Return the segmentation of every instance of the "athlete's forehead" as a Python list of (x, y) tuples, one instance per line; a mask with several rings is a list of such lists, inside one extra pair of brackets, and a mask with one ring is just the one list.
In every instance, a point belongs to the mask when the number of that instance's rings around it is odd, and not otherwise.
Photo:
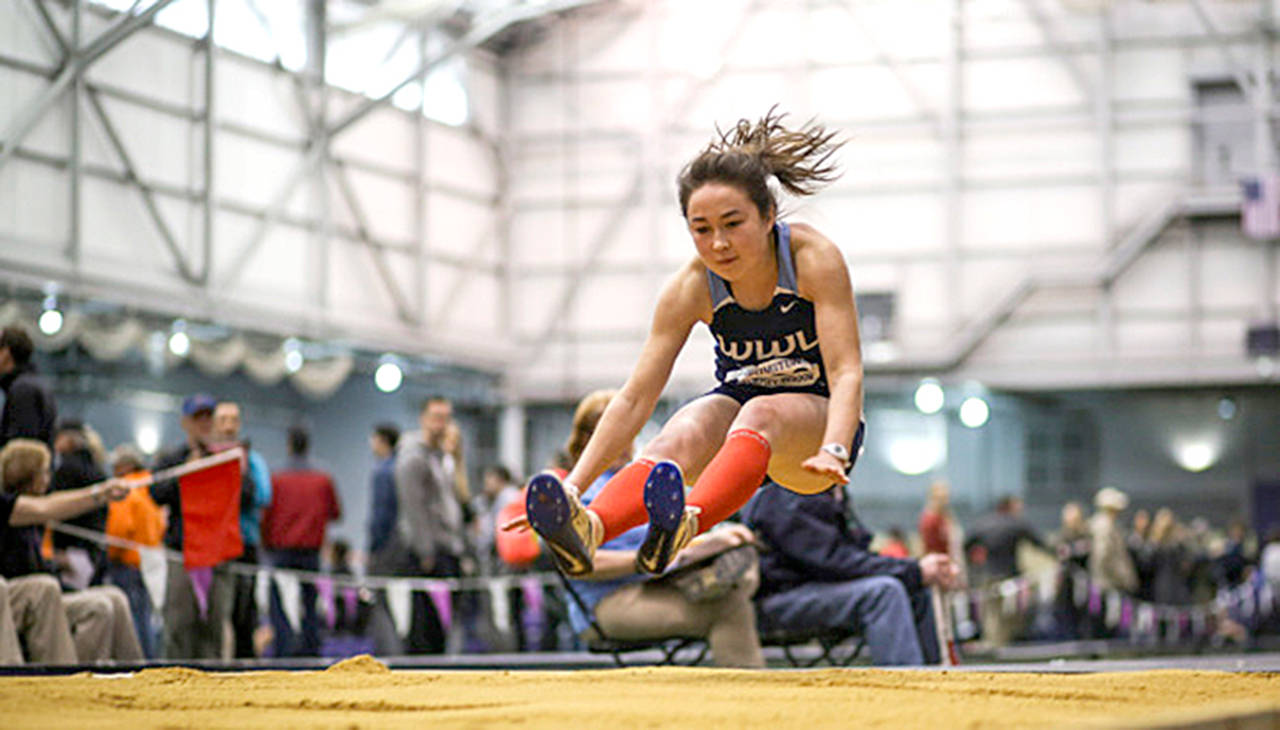
[(694, 191), (690, 197), (688, 207), (688, 218), (689, 222), (719, 220), (738, 215), (747, 215), (754, 209), (754, 205), (744, 191), (733, 185), (713, 182), (705, 184)]

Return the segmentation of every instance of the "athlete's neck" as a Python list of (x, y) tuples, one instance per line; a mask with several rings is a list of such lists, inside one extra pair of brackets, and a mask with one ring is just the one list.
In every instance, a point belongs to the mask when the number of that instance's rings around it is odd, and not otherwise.
[(778, 249), (775, 229), (769, 232), (769, 247), (768, 266), (763, 266), (741, 278), (730, 282), (733, 296), (738, 305), (744, 309), (756, 311), (766, 309), (772, 302), (778, 279)]

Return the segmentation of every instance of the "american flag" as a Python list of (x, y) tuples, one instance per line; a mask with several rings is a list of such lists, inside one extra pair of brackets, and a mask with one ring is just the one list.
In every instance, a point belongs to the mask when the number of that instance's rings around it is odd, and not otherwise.
[(1280, 238), (1280, 173), (1266, 172), (1254, 177), (1243, 179), (1243, 201), (1241, 211), (1242, 227), (1245, 235), (1257, 239), (1271, 239)]

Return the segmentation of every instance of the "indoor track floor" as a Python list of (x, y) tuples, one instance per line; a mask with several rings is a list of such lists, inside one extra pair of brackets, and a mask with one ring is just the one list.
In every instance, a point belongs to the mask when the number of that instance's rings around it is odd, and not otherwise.
[(1102, 661), (965, 667), (957, 671), (838, 669), (742, 671), (671, 667), (604, 670), (390, 670), (370, 657), (351, 658), (322, 671), (261, 671), (207, 672), (181, 667), (146, 669), (135, 673), (0, 677), (0, 725), (7, 730), (22, 728), (339, 728), (392, 727), (473, 728), (506, 727), (582, 730), (586, 728), (788, 728), (869, 727), (902, 728), (1125, 727), (1280, 728), (1280, 656), (1244, 655), (1203, 661), (1166, 658), (1115, 663)]

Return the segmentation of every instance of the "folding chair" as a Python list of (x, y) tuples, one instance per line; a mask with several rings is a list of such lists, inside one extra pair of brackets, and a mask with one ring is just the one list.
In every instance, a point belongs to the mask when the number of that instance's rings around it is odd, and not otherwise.
[[(557, 573), (566, 592), (588, 620), (591, 628), (586, 640), (588, 652), (597, 653), (609, 653), (618, 667), (636, 666), (640, 663), (630, 664), (624, 659), (625, 655), (654, 650), (660, 651), (663, 657), (658, 666), (696, 666), (703, 662), (709, 650), (709, 646), (703, 638), (681, 636), (650, 640), (623, 640), (610, 638), (601, 628), (594, 615), (574, 588), (571, 581), (561, 573)], [(689, 659), (690, 651), (694, 655)]]
[[(866, 644), (865, 638), (855, 632), (846, 632), (831, 630), (803, 631), (793, 631), (782, 629), (772, 629), (761, 633), (761, 642), (763, 646), (780, 647), (787, 661), (791, 666), (801, 668), (810, 668), (818, 665), (824, 661), (829, 665), (835, 667), (848, 667), (858, 658)], [(810, 657), (800, 656), (796, 648), (815, 645), (819, 650), (816, 656)]]

